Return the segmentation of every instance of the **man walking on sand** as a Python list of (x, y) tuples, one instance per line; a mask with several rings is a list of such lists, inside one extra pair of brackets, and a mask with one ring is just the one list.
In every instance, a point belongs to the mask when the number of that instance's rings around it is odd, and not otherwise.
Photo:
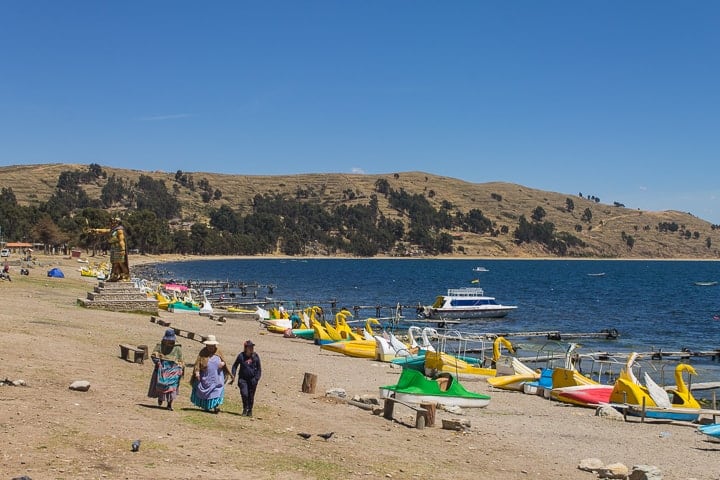
[(262, 374), (260, 358), (254, 351), (254, 344), (251, 340), (247, 340), (244, 344), (244, 349), (237, 357), (232, 367), (231, 372), (234, 378), (237, 372), (238, 385), (242, 399), (243, 407), (242, 415), (252, 417), (252, 413), (256, 389)]

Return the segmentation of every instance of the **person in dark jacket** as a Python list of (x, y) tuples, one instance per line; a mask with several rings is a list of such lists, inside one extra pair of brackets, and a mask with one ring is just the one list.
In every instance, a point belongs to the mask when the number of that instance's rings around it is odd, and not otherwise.
[(238, 385), (242, 399), (243, 407), (242, 415), (251, 417), (253, 408), (256, 389), (262, 374), (260, 358), (254, 351), (254, 344), (251, 340), (247, 340), (244, 344), (244, 350), (237, 357), (232, 367), (231, 371), (233, 376), (238, 379)]

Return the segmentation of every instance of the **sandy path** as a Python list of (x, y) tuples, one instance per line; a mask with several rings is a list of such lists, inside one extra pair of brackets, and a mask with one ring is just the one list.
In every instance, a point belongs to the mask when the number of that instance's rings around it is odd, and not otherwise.
[[(720, 443), (710, 443), (691, 426), (612, 421), (596, 417), (592, 410), (570, 407), (513, 392), (493, 391), (489, 408), (465, 412), (473, 427), (469, 433), (457, 433), (434, 427), (420, 431), (322, 397), (325, 390), (337, 386), (352, 394), (377, 394), (377, 386), (394, 383), (400, 371), (385, 364), (327, 353), (304, 341), (264, 333), (255, 322), (230, 319), (223, 325), (197, 315), (164, 313), (160, 316), (179, 328), (217, 336), (227, 357), (232, 360), (246, 338), (254, 339), (265, 370), (258, 392), (254, 419), (240, 417), (240, 398), (235, 386), (229, 386), (223, 411), (219, 416), (200, 412), (189, 403), (189, 384), (183, 383), (175, 412), (157, 409), (145, 395), (152, 366), (128, 363), (118, 358), (120, 343), (155, 345), (165, 329), (150, 321), (148, 316), (88, 310), (75, 306), (75, 301), (95, 284), (80, 277), (75, 264), (64, 259), (66, 280), (44, 278), (44, 268), (35, 268), (27, 278), (14, 274), (12, 283), (0, 282), (3, 306), (0, 310), (0, 378), (25, 379), (29, 387), (0, 387), (0, 431), (6, 444), (0, 456), (0, 477), (27, 475), (33, 478), (268, 478), (295, 479), (368, 478), (507, 479), (596, 478), (576, 469), (580, 459), (596, 456), (607, 462), (657, 465), (668, 479), (720, 479)], [(319, 376), (318, 395), (302, 394), (300, 390), (303, 372), (314, 372)], [(90, 380), (92, 387), (87, 393), (69, 391), (67, 386), (76, 379)], [(192, 362), (201, 344), (183, 339), (185, 357)], [(331, 440), (299, 438), (298, 432), (320, 433), (335, 431)], [(395, 417), (412, 425), (412, 413), (399, 407)], [(489, 392), (485, 382), (466, 382), (468, 389)], [(134, 439), (142, 439), (141, 451), (132, 454), (129, 446)], [(438, 411), (438, 420), (458, 416)]]

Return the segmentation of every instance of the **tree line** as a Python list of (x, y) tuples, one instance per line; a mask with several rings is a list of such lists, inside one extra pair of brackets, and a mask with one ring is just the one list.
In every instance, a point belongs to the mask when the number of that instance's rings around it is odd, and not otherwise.
[[(250, 209), (234, 208), (226, 203), (216, 207), (211, 203), (222, 198), (222, 192), (204, 179), (196, 180), (190, 175), (178, 170), (170, 188), (162, 181), (143, 174), (135, 181), (107, 174), (99, 165), (91, 164), (85, 171), (62, 171), (50, 199), (36, 206), (19, 206), (11, 187), (0, 190), (0, 226), (6, 238), (43, 243), (49, 246), (71, 245), (94, 250), (107, 248), (106, 237), (88, 233), (91, 228), (106, 227), (119, 211), (128, 235), (129, 248), (152, 254), (167, 253), (236, 255), (250, 255), (280, 252), (289, 255), (321, 255), (346, 254), (361, 256), (452, 253), (459, 232), (496, 236), (511, 233), (507, 225), (498, 226), (478, 209), (462, 212), (447, 201), (431, 203), (428, 195), (392, 188), (386, 179), (377, 179), (373, 193), (367, 197), (345, 191), (341, 204), (329, 205), (311, 190), (254, 195)], [(538, 206), (532, 213), (530, 222), (522, 215), (513, 234), (516, 243), (537, 242), (554, 254), (566, 255), (572, 247), (584, 247), (585, 243), (567, 232), (556, 232), (554, 224), (545, 220), (546, 211)], [(182, 188), (196, 192), (207, 205), (207, 221), (182, 221), (178, 194)], [(92, 184), (102, 188), (99, 197), (91, 200), (83, 187)], [(574, 210), (572, 199), (566, 199), (566, 211)], [(378, 195), (385, 197), (384, 212), (379, 203)], [(592, 213), (585, 212), (583, 220), (590, 222)], [(501, 202), (502, 196), (493, 193), (492, 198)]]

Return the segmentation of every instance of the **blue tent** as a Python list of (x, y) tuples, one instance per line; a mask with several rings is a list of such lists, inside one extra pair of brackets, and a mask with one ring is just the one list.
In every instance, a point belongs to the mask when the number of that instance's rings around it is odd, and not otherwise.
[(47, 276), (50, 277), (60, 278), (64, 278), (64, 275), (62, 271), (58, 268), (53, 268), (47, 272)]

